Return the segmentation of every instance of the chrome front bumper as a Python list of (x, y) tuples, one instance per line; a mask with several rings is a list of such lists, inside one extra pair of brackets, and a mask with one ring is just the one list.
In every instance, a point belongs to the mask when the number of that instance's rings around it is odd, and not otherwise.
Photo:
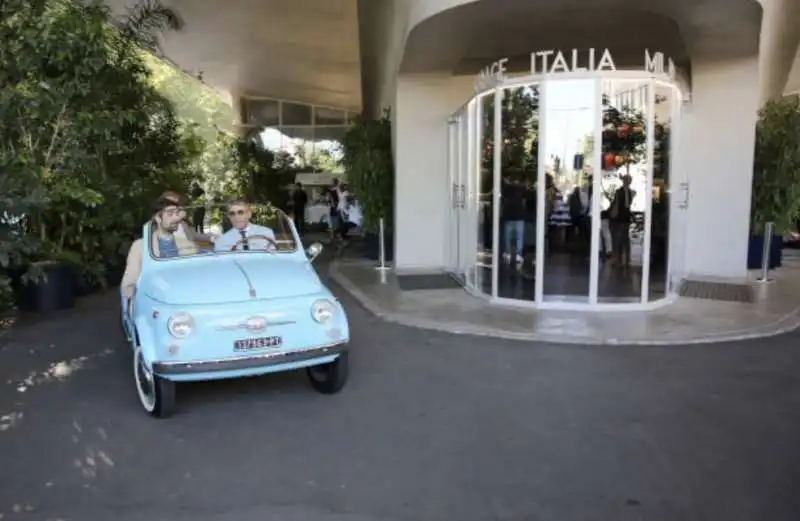
[(347, 343), (342, 343), (322, 346), (300, 351), (273, 353), (264, 353), (256, 355), (199, 361), (177, 362), (154, 362), (153, 367), (153, 373), (161, 375), (185, 375), (243, 370), (281, 365), (291, 363), (303, 362), (319, 358), (341, 354), (347, 350)]

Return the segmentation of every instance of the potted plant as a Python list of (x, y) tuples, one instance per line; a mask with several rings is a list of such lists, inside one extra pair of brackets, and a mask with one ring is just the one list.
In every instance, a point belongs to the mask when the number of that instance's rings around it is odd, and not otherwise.
[(751, 222), (747, 264), (749, 269), (757, 269), (762, 266), (764, 241), (764, 233), (769, 222), (774, 223), (769, 260), (769, 268), (773, 269), (781, 265), (782, 257), (783, 234), (793, 228), (795, 219), (800, 211), (800, 100), (793, 96), (779, 100), (770, 101), (761, 109), (756, 131), (753, 183), (751, 198)]
[(389, 110), (385, 110), (379, 119), (355, 118), (342, 139), (343, 165), (345, 169), (349, 186), (360, 202), (364, 220), (365, 247), (366, 257), (376, 261), (379, 256), (379, 245), (380, 219), (384, 221), (385, 260), (389, 261), (393, 260), (394, 177), (394, 166), (392, 150), (392, 129)]

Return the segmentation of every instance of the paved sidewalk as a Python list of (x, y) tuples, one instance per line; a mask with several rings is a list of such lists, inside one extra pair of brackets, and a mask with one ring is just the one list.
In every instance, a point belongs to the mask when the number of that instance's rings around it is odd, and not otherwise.
[(659, 345), (708, 343), (767, 337), (795, 330), (800, 326), (800, 258), (787, 257), (784, 267), (773, 273), (776, 282), (758, 287), (759, 300), (752, 304), (684, 298), (656, 310), (636, 312), (601, 312), (536, 310), (497, 305), (471, 295), (463, 289), (400, 291), (393, 273), (388, 275), (386, 284), (382, 284), (371, 262), (345, 259), (331, 265), (331, 276), (366, 308), (379, 317), (403, 325), (448, 332), (523, 340), (583, 344), (604, 344)]

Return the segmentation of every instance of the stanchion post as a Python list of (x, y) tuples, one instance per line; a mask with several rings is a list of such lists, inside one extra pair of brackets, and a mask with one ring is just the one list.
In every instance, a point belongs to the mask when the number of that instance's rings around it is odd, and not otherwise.
[(765, 228), (764, 233), (762, 253), (762, 258), (761, 275), (757, 280), (761, 283), (765, 283), (770, 282), (769, 276), (771, 249), (771, 245), (774, 232), (774, 222), (767, 222)]
[(379, 220), (379, 250), (378, 254), (379, 258), (378, 264), (375, 269), (381, 272), (381, 283), (386, 284), (386, 271), (391, 269), (386, 265), (385, 252), (385, 233), (384, 218), (381, 217)]

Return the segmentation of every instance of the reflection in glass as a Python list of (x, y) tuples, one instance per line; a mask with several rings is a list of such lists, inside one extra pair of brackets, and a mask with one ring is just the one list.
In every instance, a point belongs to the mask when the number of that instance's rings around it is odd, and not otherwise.
[(285, 126), (304, 125), (312, 125), (312, 107), (309, 105), (286, 102), (285, 101), (281, 103), (282, 121), (281, 119), (281, 124)]
[(338, 125), (340, 126), (345, 124), (345, 112), (340, 110), (333, 109), (322, 107), (314, 107), (314, 124), (319, 126), (332, 125)]
[(672, 110), (674, 106), (674, 90), (669, 86), (663, 84), (655, 83), (653, 182), (652, 216), (651, 231), (651, 258), (648, 295), (650, 301), (666, 297), (668, 258), (669, 218), (670, 163)]
[(276, 152), (282, 152), (292, 156), (296, 165), (308, 171), (340, 173), (343, 171), (339, 162), (342, 157), (339, 136), (343, 135), (346, 127), (315, 127), (302, 126), (294, 127), (265, 128), (258, 134), (262, 144), (266, 149)]
[(644, 227), (648, 186), (647, 129), (650, 82), (605, 81), (603, 86), (602, 173), (602, 190), (605, 201), (601, 225), (605, 255), (599, 274), (598, 287), (599, 301), (610, 300), (640, 301), (643, 258), (645, 247)]
[(279, 117), (279, 102), (274, 100), (242, 99), (242, 103), (244, 115), (243, 121), (248, 124), (271, 127), (272, 126), (277, 126), (280, 124)]
[(591, 210), (592, 195), (591, 182), (593, 147), (593, 135), (598, 112), (595, 101), (596, 85), (595, 80), (559, 80), (548, 83), (544, 103), (544, 118), (542, 128), (546, 161), (537, 188), (544, 187), (545, 223), (544, 263), (543, 296), (545, 300), (588, 301), (590, 282)]
[(476, 171), (477, 211), (476, 286), (486, 293), (491, 294), (492, 275), (493, 219), (493, 176), (494, 150), (494, 94), (490, 93), (480, 98), (479, 123), (479, 132), (478, 141), (480, 156)]
[(501, 110), (502, 136), (500, 222), (498, 244), (500, 255), (498, 279), (498, 297), (528, 300), (535, 300), (535, 253), (537, 210), (536, 187), (538, 155), (539, 109), (539, 88), (537, 84), (504, 90)]

